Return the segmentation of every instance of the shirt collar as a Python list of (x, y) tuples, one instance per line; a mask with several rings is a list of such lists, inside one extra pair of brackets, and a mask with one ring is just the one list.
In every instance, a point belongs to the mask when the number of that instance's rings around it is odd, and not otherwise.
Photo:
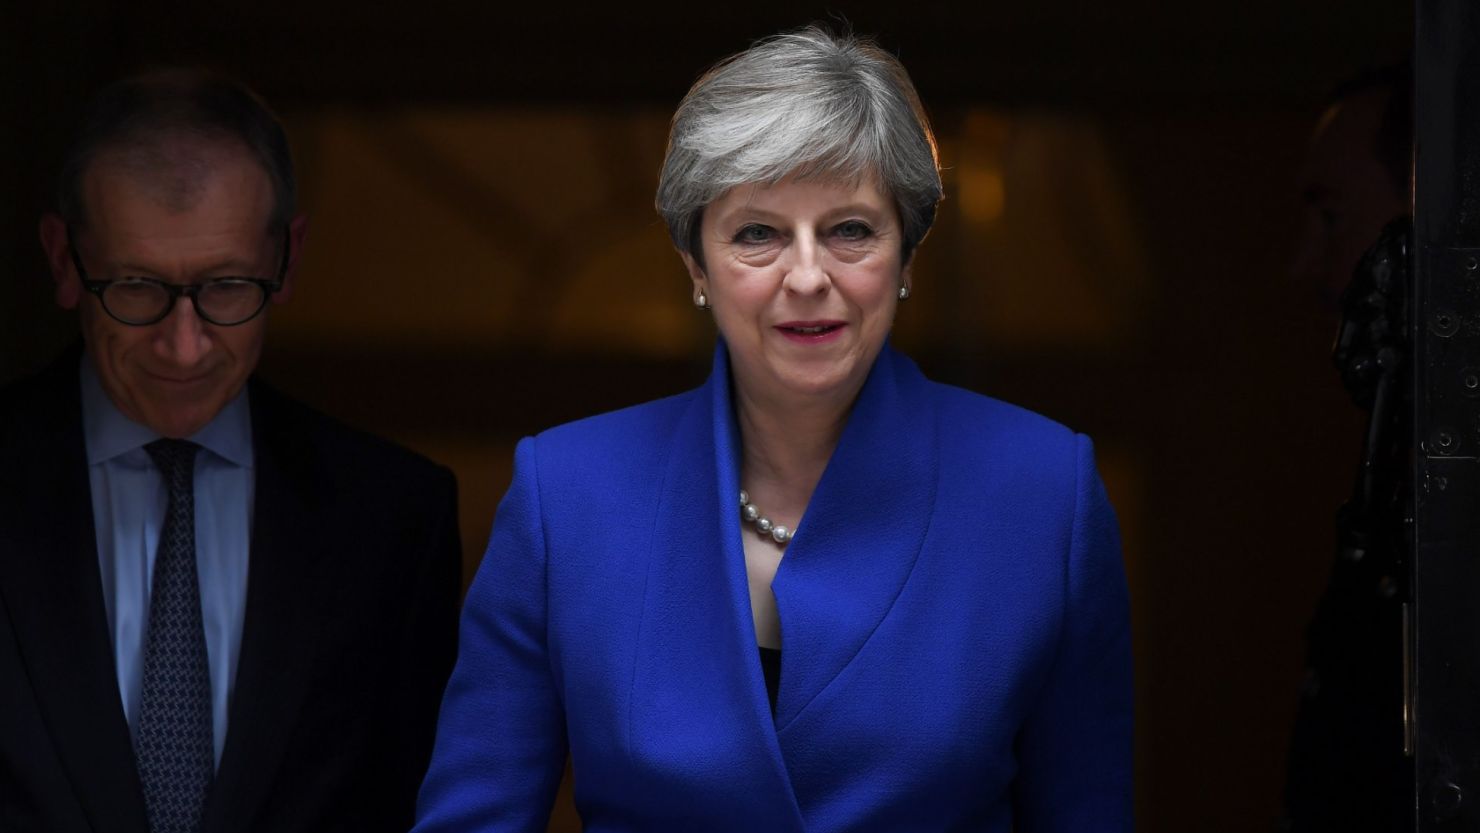
[[(133, 451), (159, 438), (160, 434), (124, 415), (105, 392), (89, 356), (84, 351), (80, 368), (82, 415), (88, 461), (91, 466)], [(188, 438), (219, 457), (238, 466), (249, 468), (253, 466), (251, 423), (247, 388), (245, 387), (206, 425)]]

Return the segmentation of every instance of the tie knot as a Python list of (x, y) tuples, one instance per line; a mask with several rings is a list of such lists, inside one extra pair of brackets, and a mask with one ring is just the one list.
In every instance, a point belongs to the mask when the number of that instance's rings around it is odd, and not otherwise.
[(160, 439), (147, 444), (145, 448), (157, 467), (168, 477), (172, 478), (187, 474), (193, 474), (193, 460), (201, 447), (197, 444), (186, 440), (172, 439)]

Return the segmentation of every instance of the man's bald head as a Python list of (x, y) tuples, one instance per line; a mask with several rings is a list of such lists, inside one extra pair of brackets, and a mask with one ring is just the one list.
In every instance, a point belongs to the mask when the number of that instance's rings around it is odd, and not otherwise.
[[(88, 184), (98, 178), (101, 173), (124, 178), (162, 207), (176, 213), (188, 211), (200, 201), (213, 171), (228, 163), (233, 155), (251, 152), (241, 142), (225, 134), (208, 134), (197, 131), (177, 131), (155, 136), (149, 141), (116, 143), (99, 148), (91, 157), (76, 190), (80, 217), (71, 221), (74, 228), (87, 226), (86, 209), (91, 203)], [(274, 208), (266, 228), (280, 227), (281, 223)]]
[(72, 228), (86, 227), (88, 219), (84, 184), (90, 167), (101, 162), (157, 194), (163, 206), (187, 209), (198, 199), (213, 165), (225, 153), (245, 151), (259, 163), (273, 185), (274, 206), (268, 221), (271, 227), (283, 227), (295, 213), (296, 185), (287, 137), (276, 118), (257, 97), (240, 84), (204, 71), (171, 70), (136, 76), (113, 83), (96, 94), (84, 112), (63, 161), (57, 188), (57, 211)]

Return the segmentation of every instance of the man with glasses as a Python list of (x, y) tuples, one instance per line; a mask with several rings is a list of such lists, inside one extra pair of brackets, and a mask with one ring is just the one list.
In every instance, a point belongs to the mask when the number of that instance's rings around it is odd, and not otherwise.
[(177, 71), (130, 78), (106, 88), (87, 109), (60, 172), (57, 211), (42, 218), (41, 237), (61, 307), (78, 310), (83, 343), (38, 377), (0, 391), (0, 831), (391, 831), (410, 827), (416, 790), (429, 756), (440, 695), (453, 661), (460, 568), (453, 478), (442, 467), (318, 415), (254, 379), (270, 306), (291, 296), (307, 224), (296, 212), (292, 161), (281, 125), (248, 90), (214, 75)]

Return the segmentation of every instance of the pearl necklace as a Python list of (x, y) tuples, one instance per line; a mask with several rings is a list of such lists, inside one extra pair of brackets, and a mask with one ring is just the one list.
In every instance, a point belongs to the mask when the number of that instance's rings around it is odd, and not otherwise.
[(741, 490), (740, 495), (741, 517), (743, 521), (753, 523), (758, 531), (763, 535), (768, 535), (779, 545), (784, 547), (796, 533), (783, 525), (775, 524), (769, 519), (763, 516), (759, 508), (751, 502), (747, 491)]

